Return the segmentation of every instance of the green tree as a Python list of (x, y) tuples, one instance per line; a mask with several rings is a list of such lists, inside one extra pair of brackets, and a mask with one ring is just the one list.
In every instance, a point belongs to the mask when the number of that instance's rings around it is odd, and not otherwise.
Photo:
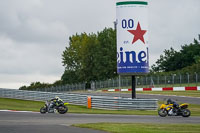
[(164, 71), (166, 72), (172, 70), (170, 69), (174, 69), (177, 67), (173, 68), (175, 67), (173, 66), (177, 64), (174, 64), (175, 62), (176, 57), (179, 56), (177, 51), (175, 51), (172, 47), (168, 50), (164, 50), (164, 55), (160, 55), (160, 59), (159, 59), (155, 62), (157, 63), (152, 66), (152, 70), (155, 72), (160, 72)]
[(88, 34), (84, 33), (80, 35), (77, 35), (77, 34), (71, 37), (70, 36), (70, 40), (69, 47), (66, 47), (66, 49), (63, 53), (63, 64), (65, 67), (65, 71), (61, 78), (64, 84), (65, 83), (74, 83), (86, 81), (89, 81), (93, 75), (92, 70), (94, 66), (94, 55), (96, 51), (97, 39), (95, 34), (91, 34), (87, 35)]
[(101, 32), (98, 33), (98, 43), (99, 41), (98, 50), (95, 59), (96, 59), (95, 68), (94, 70), (96, 74), (97, 80), (103, 80), (111, 78), (114, 78), (117, 74), (117, 70), (116, 47), (116, 31), (110, 28), (109, 29), (105, 29)]
[(194, 43), (192, 43), (188, 45), (181, 46), (181, 50), (178, 52), (171, 48), (168, 50), (164, 50), (164, 55), (162, 55), (161, 54), (160, 59), (157, 60), (155, 64), (151, 67), (153, 72), (166, 72), (178, 70), (191, 65), (198, 62), (199, 61), (200, 53), (200, 45), (198, 41), (194, 39)]
[(45, 83), (35, 82), (33, 82), (29, 85), (31, 86), (23, 86), (18, 89), (21, 90), (34, 90), (38, 89), (45, 88), (52, 86), (51, 84)]
[(190, 66), (198, 60), (198, 56), (200, 56), (200, 46), (199, 42), (195, 39), (194, 38), (194, 43), (188, 44), (190, 45), (185, 45), (181, 47), (182, 49), (180, 51), (182, 58), (181, 62), (180, 60), (181, 64), (182, 69), (183, 68), (187, 66)]
[(24, 84), (24, 86), (22, 86), (18, 89), (21, 90), (27, 90), (27, 88)]
[(102, 31), (95, 34), (87, 34), (85, 33), (78, 35), (77, 34), (70, 37), (69, 47), (66, 47), (66, 48), (62, 55), (63, 59), (63, 64), (65, 67), (65, 71), (61, 78), (64, 84), (65, 83), (90, 82), (90, 81), (107, 79), (116, 76), (116, 31), (110, 28), (106, 28)]

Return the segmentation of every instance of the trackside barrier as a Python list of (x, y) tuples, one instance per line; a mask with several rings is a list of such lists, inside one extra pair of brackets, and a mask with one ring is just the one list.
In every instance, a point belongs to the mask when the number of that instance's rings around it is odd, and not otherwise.
[(117, 97), (109, 97), (95, 96), (91, 96), (91, 108), (105, 109), (116, 110), (156, 110), (158, 106), (157, 102), (159, 101), (156, 99), (133, 99)]
[(68, 102), (71, 104), (80, 105), (87, 105), (87, 95), (74, 94), (62, 93), (43, 92), (37, 91), (27, 91), (23, 90), (9, 89), (0, 89), (0, 97), (9, 98), (20, 99), (27, 100), (42, 101), (51, 100), (49, 99), (56, 97), (54, 96), (59, 96), (63, 101)]
[(105, 109), (112, 110), (137, 110), (135, 109), (142, 110), (156, 110), (158, 105), (157, 104), (158, 100), (156, 99), (133, 99), (117, 97), (96, 96), (83, 95), (79, 94), (57, 93), (47, 92), (34, 91), (30, 91), (11, 89), (0, 89), (0, 97), (9, 98), (19, 99), (28, 100), (41, 101), (45, 101), (55, 97), (56, 96), (58, 96), (66, 102), (70, 103), (71, 104), (88, 106), (86, 107), (91, 108)]

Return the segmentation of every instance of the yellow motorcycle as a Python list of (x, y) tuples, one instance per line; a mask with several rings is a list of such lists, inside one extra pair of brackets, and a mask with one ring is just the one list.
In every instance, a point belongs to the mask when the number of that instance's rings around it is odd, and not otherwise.
[(190, 104), (184, 103), (180, 105), (176, 104), (177, 105), (171, 104), (163, 104), (161, 105), (159, 110), (158, 111), (159, 116), (164, 117), (168, 116), (166, 115), (171, 116), (179, 116), (188, 117), (192, 114), (191, 113), (189, 109), (187, 109), (189, 105)]

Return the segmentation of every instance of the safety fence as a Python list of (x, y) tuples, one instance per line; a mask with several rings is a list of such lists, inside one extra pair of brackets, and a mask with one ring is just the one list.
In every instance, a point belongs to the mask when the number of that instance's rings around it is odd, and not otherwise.
[(59, 93), (47, 92), (33, 91), (29, 91), (10, 89), (0, 89), (0, 97), (7, 98), (21, 99), (26, 100), (42, 101), (51, 100), (49, 99), (56, 97), (54, 96), (59, 96), (62, 100), (71, 104), (88, 106), (89, 105), (88, 100), (89, 102), (88, 97), (91, 97), (90, 103), (91, 108), (95, 108), (113, 110), (137, 110), (135, 109), (144, 110), (156, 110), (158, 105), (157, 104), (158, 100), (156, 99), (133, 99), (117, 97), (96, 96), (83, 95), (79, 94)]
[[(152, 75), (140, 76), (136, 76), (136, 84), (137, 88), (162, 87), (173, 87), (192, 86), (196, 86), (200, 85), (200, 74), (196, 73), (191, 74), (187, 73), (188, 74), (180, 74), (162, 75)], [(94, 90), (98, 89), (113, 88), (118, 88), (119, 86), (122, 88), (128, 88), (130, 87), (132, 83), (131, 76), (123, 76), (112, 79), (111, 79), (103, 81), (97, 81), (91, 82), (91, 88)]]
[[(136, 87), (139, 88), (145, 88), (172, 87), (179, 87), (196, 86), (200, 86), (200, 74), (196, 73), (191, 74), (187, 73), (188, 74), (181, 74), (161, 75), (152, 75), (140, 76), (136, 76)], [(85, 83), (75, 84), (69, 84), (57, 86), (53, 86), (48, 88), (44, 88), (30, 89), (30, 91), (34, 91), (53, 92), (59, 92), (57, 93), (64, 92), (68, 92), (84, 90), (83, 91), (90, 89), (91, 90), (109, 89), (118, 88), (130, 88), (132, 83), (131, 78), (131, 76), (122, 76), (113, 79), (109, 79), (104, 81), (92, 81), (89, 85)]]

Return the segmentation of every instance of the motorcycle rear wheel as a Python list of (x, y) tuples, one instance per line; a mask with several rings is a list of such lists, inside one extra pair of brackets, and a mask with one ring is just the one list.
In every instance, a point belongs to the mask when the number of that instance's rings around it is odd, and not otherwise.
[(167, 111), (165, 109), (162, 109), (158, 110), (158, 112), (159, 116), (164, 117), (168, 116), (167, 115)]
[(41, 114), (45, 114), (47, 111), (46, 107), (41, 107), (40, 112)]
[(182, 112), (182, 116), (184, 117), (188, 117), (192, 114), (191, 113), (189, 109), (183, 109)]

